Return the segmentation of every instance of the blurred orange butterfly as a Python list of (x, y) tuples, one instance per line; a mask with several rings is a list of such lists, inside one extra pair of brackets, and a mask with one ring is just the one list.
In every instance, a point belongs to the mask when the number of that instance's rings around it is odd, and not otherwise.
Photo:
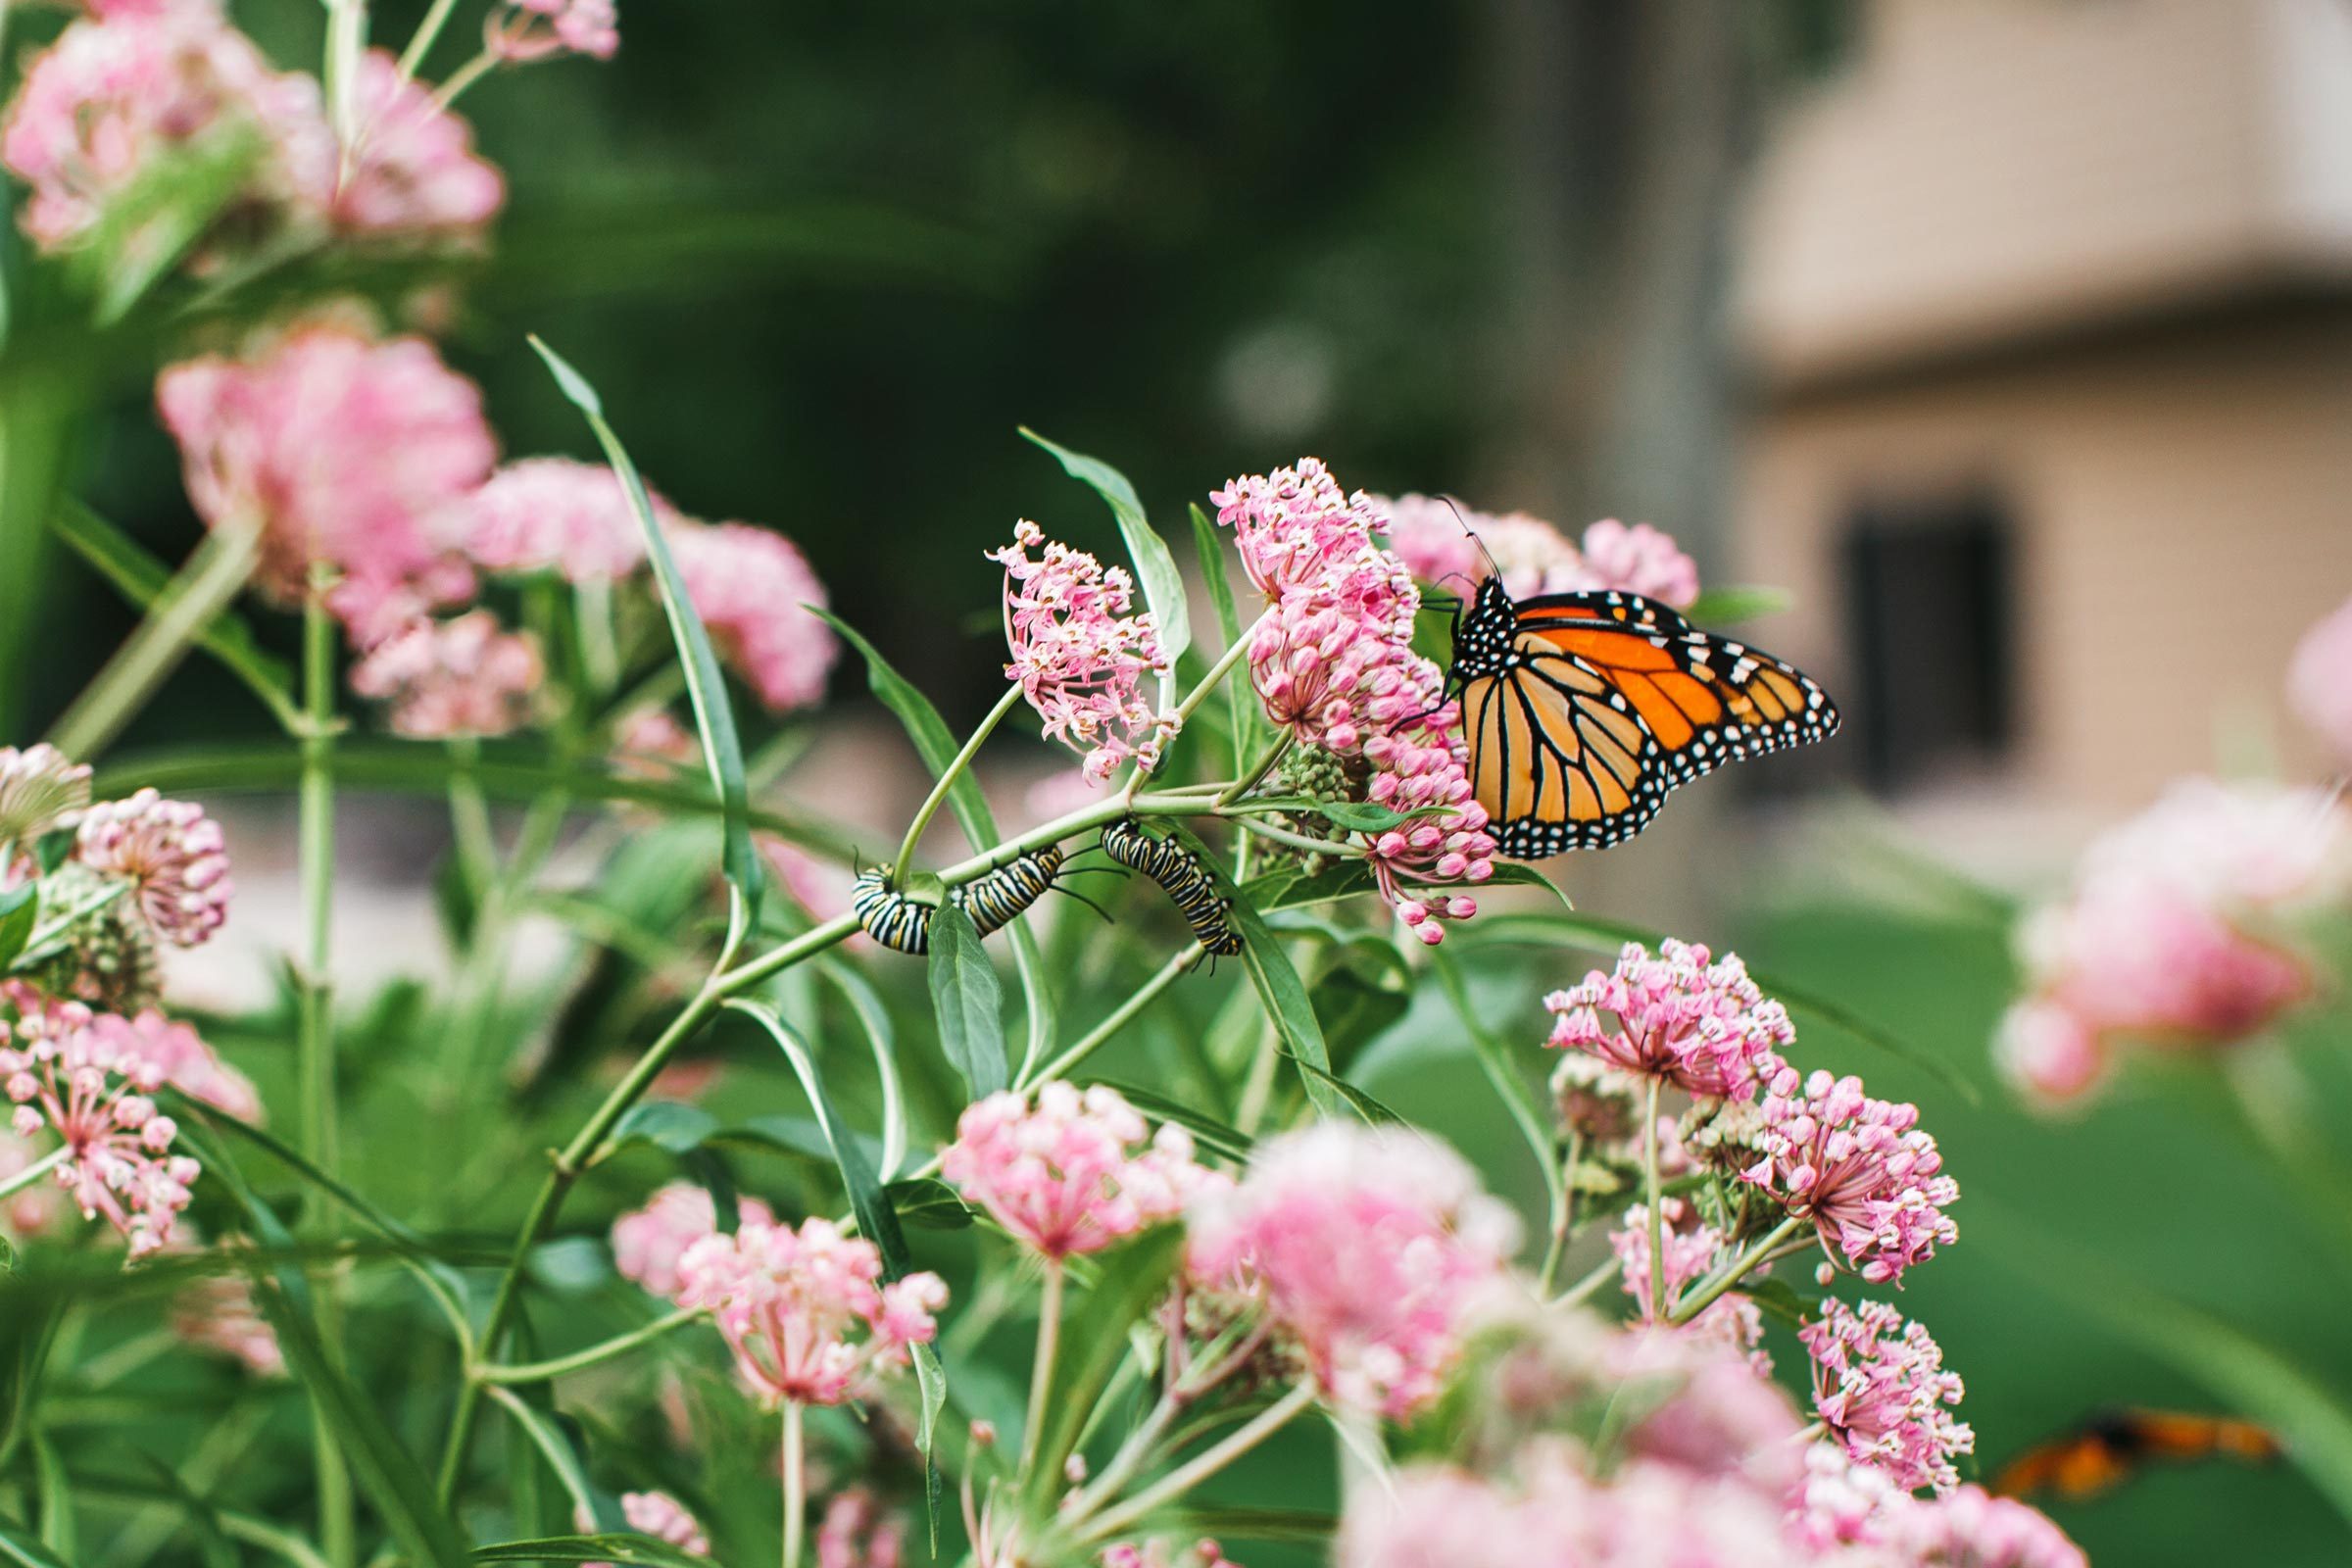
[(1494, 574), (1480, 582), (1472, 606), (1457, 616), (1449, 688), (1459, 693), (1476, 798), (1492, 817), (1490, 829), (1503, 855), (1524, 860), (1621, 843), (1648, 825), (1670, 791), (1725, 763), (1825, 739), (1838, 729), (1839, 713), (1820, 685), (1791, 665), (1750, 647), (1696, 629), (1671, 608), (1634, 594), (1613, 591), (1547, 595), (1517, 602)]
[(2074, 1500), (2098, 1495), (2130, 1478), (2151, 1460), (2184, 1461), (2219, 1456), (2265, 1462), (2279, 1454), (2280, 1443), (2271, 1432), (2250, 1422), (2227, 1417), (2138, 1409), (2111, 1411), (2022, 1453), (2002, 1469), (1995, 1483), (1996, 1492), (2019, 1496), (2046, 1491)]

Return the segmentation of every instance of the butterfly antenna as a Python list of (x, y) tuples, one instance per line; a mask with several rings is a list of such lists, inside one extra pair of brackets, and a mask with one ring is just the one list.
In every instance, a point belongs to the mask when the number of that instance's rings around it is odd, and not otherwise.
[(1478, 548), (1486, 563), (1491, 575), (1498, 582), (1502, 576), (1501, 569), (1480, 536), (1469, 526), (1455, 498), (1449, 495), (1441, 495), (1439, 499), (1451, 511), (1463, 532)]

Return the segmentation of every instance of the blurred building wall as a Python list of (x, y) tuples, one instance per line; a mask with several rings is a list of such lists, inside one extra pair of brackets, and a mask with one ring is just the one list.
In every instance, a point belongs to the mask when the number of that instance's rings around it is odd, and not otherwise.
[(2259, 729), (2276, 715), (2284, 661), (2299, 631), (2352, 590), (2352, 6), (2341, 0), (1874, 0), (1854, 62), (1775, 125), (1753, 188), (1735, 313), (1756, 392), (1734, 509), (1742, 576), (1794, 587), (1799, 607), (1765, 638), (1847, 695), (1857, 732), (1849, 760), (1898, 797), (1977, 786), (2007, 801), (2110, 809), (2142, 802), (2167, 776), (2215, 765), (2217, 722)]

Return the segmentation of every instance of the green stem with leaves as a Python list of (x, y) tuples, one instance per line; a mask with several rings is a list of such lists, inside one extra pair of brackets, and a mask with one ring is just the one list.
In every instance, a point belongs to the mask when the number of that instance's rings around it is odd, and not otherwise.
[(1579, 1131), (1571, 1133), (1562, 1166), (1564, 1177), (1559, 1196), (1553, 1209), (1550, 1239), (1539, 1278), (1539, 1293), (1546, 1297), (1551, 1293), (1574, 1227), (1576, 1175), (1583, 1152), (1583, 1134)]
[(1111, 1537), (1180, 1497), (1258, 1446), (1310, 1405), (1316, 1394), (1311, 1383), (1301, 1383), (1213, 1446), (1164, 1476), (1118, 1506), (1101, 1513), (1078, 1530), (1075, 1541), (1082, 1547)]
[[(1757, 1267), (1765, 1262), (1806, 1223), (1801, 1216), (1790, 1216), (1749, 1248), (1723, 1270), (1680, 1303), (1670, 1320), (1677, 1325), (1687, 1324)], [(1652, 1264), (1653, 1281), (1662, 1278), (1663, 1270)]]
[(903, 884), (922, 836), (953, 789), (995, 728), (1023, 697), (1024, 689), (1017, 683), (1010, 685), (943, 770), (909, 823), (889, 872), (892, 888)]

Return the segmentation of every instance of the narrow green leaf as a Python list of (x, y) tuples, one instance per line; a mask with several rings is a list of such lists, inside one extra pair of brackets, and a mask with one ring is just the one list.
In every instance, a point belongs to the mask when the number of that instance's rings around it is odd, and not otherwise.
[(595, 1486), (588, 1476), (587, 1459), (579, 1435), (551, 1408), (539, 1408), (515, 1390), (493, 1385), (488, 1393), (529, 1438), (566, 1490), (577, 1515), (586, 1515), (600, 1531), (625, 1530), (625, 1521), (615, 1497)]
[[(1199, 568), (1207, 587), (1215, 614), (1220, 652), (1240, 640), (1241, 628), (1235, 597), (1227, 571), (1225, 552), (1215, 524), (1196, 502), (1189, 509)], [(1247, 682), (1230, 682), (1226, 689), (1233, 745), (1231, 772), (1238, 777), (1255, 752), (1258, 710)]]
[(1102, 1255), (1099, 1274), (1062, 1335), (1063, 1351), (1054, 1368), (1036, 1467), (1030, 1474), (1028, 1502), (1032, 1509), (1048, 1507), (1065, 1485), (1065, 1467), (1105, 1386), (1129, 1348), (1129, 1328), (1145, 1320), (1163, 1298), (1181, 1260), (1183, 1240), (1179, 1227), (1161, 1227)]
[[(50, 528), (134, 607), (143, 611), (150, 607), (172, 581), (172, 571), (132, 539), (78, 501), (61, 501), (50, 519)], [(233, 609), (220, 612), (198, 635), (195, 642), (253, 691), (281, 720), (297, 712), (292, 672), (285, 662), (263, 650), (245, 620)]]
[(1404, 814), (1373, 804), (1342, 801), (1315, 802), (1313, 809), (1337, 825), (1354, 832), (1381, 833), (1409, 820)]
[(54, 1553), (33, 1534), (0, 1516), (0, 1561), (16, 1564), (21, 1568), (74, 1568), (72, 1564)]
[(923, 1458), (927, 1532), (930, 1553), (935, 1559), (938, 1553), (938, 1529), (943, 1494), (943, 1479), (937, 1458), (938, 1421), (948, 1401), (948, 1383), (945, 1368), (933, 1344), (923, 1343), (910, 1348), (920, 1399), (916, 1445)]
[[(819, 614), (861, 656), (867, 666), (869, 691), (900, 719), (922, 761), (934, 780), (946, 770), (961, 748), (929, 700), (902, 676), (861, 634), (834, 615), (820, 610)], [(1026, 1062), (1047, 1059), (1054, 1029), (1054, 1007), (1045, 980), (1043, 956), (1025, 920), (1008, 928), (1028, 1013)], [(948, 804), (972, 846), (983, 848), (1000, 843), (998, 824), (975, 776), (967, 769), (949, 787)]]
[[(151, 1453), (142, 1453), (142, 1459), (162, 1490), (176, 1503), (194, 1535), (206, 1568), (236, 1568), (241, 1557), (223, 1532), (219, 1510), (189, 1488), (176, 1469)], [(62, 1553), (71, 1555), (71, 1548), (59, 1547)]]
[(38, 883), (28, 881), (0, 891), (0, 970), (4, 970), (23, 952), (36, 924), (38, 912)]
[(1094, 489), (1109, 507), (1119, 527), (1147, 604), (1153, 616), (1172, 672), (1175, 661), (1191, 646), (1191, 631), (1184, 583), (1169, 548), (1150, 524), (1139, 497), (1124, 475), (1103, 462), (1063, 448), (1024, 426), (1021, 435), (1055, 458), (1069, 475)]
[(1683, 615), (1694, 624), (1711, 626), (1743, 621), (1787, 610), (1793, 602), (1792, 596), (1784, 589), (1768, 586), (1727, 585), (1702, 590)]
[(883, 1131), (879, 1171), (885, 1182), (895, 1176), (905, 1157), (907, 1138), (906, 1119), (896, 1058), (895, 1030), (887, 1008), (873, 987), (855, 966), (827, 958), (818, 960), (816, 971), (839, 991), (859, 1022), (870, 1048), (882, 1100)]
[(1232, 902), (1228, 919), (1244, 944), (1243, 962), (1290, 1055), (1301, 1068), (1306, 1094), (1321, 1115), (1336, 1115), (1347, 1099), (1333, 1088), (1329, 1050), (1311, 1000), (1294, 965), (1250, 900), (1224, 877), (1218, 861), (1206, 855), (1198, 840), (1180, 828), (1178, 833), (1211, 869)]
[[(1479, 944), (1510, 944), (1566, 948), (1611, 956), (1630, 941), (1655, 950), (1666, 936), (1645, 927), (1602, 917), (1566, 913), (1513, 914), (1483, 917), (1462, 927), (1462, 936)], [(1929, 1050), (1891, 1034), (1834, 1002), (1750, 966), (1748, 975), (1766, 995), (1782, 1003), (1793, 1015), (1808, 1016), (1875, 1049), (1928, 1072), (1969, 1103), (1979, 1103), (1982, 1094), (1956, 1067)]]
[(944, 1054), (965, 1081), (968, 1100), (975, 1101), (1008, 1087), (1010, 1070), (1003, 1035), (1000, 985), (975, 926), (959, 905), (944, 902), (932, 915), (928, 961), (928, 982)]
[(884, 1189), (889, 1201), (902, 1224), (932, 1230), (957, 1230), (969, 1228), (974, 1222), (974, 1214), (953, 1188), (935, 1179), (921, 1178), (890, 1183)]
[(60, 1454), (46, 1433), (36, 1428), (30, 1433), (29, 1444), (33, 1459), (39, 1514), (39, 1540), (61, 1558), (72, 1560), (75, 1554), (76, 1542), (72, 1484)]
[(1472, 1043), (1482, 1068), (1539, 1165), (1553, 1215), (1561, 1213), (1565, 1196), (1565, 1175), (1549, 1115), (1535, 1096), (1510, 1049), (1478, 1017), (1455, 957), (1443, 946), (1429, 950), (1428, 959)]
[(718, 1119), (700, 1107), (680, 1102), (645, 1101), (632, 1107), (613, 1128), (609, 1142), (615, 1151), (635, 1142), (645, 1142), (672, 1153), (684, 1153), (709, 1142), (719, 1129)]
[(1169, 1530), (1184, 1537), (1200, 1536), (1218, 1540), (1317, 1544), (1328, 1543), (1340, 1521), (1329, 1513), (1310, 1510), (1223, 1505), (1188, 1506), (1170, 1517)]
[(646, 1536), (612, 1531), (606, 1534), (554, 1537), (495, 1544), (475, 1548), (469, 1556), (476, 1563), (581, 1563), (603, 1561), (638, 1568), (711, 1568), (710, 1559)]
[(1175, 1123), (1191, 1133), (1199, 1146), (1237, 1161), (1246, 1159), (1254, 1144), (1249, 1135), (1157, 1093), (1122, 1081), (1096, 1080), (1116, 1091), (1144, 1115), (1154, 1120)]
[[(309, 1289), (298, 1268), (283, 1263), (272, 1271), (276, 1289), (262, 1285), (253, 1295), (276, 1334), (290, 1370), (311, 1395), (314, 1406), (396, 1543), (415, 1562), (438, 1568), (458, 1568), (467, 1560), (466, 1546), (454, 1521), (436, 1505), (431, 1483), (365, 1396), (336, 1363), (321, 1341), (312, 1317)], [(215, 1156), (206, 1160), (208, 1174), (220, 1178), (243, 1206), (265, 1250), (279, 1256), (297, 1255), (296, 1242), (273, 1211), (253, 1194), (217, 1140), (206, 1140)]]
[(750, 839), (748, 793), (742, 750), (720, 665), (699, 614), (689, 597), (640, 473), (602, 412), (601, 401), (586, 379), (535, 335), (530, 340), (568, 400), (582, 411), (615, 473), (620, 477), (640, 524), (683, 670), (713, 789), (722, 803), (725, 876), (739, 897), (746, 925), (757, 922), (764, 885), (760, 865)]
[(1326, 1069), (1293, 1056), (1294, 1061), (1308, 1078), (1310, 1089), (1317, 1081), (1339, 1096), (1364, 1121), (1371, 1124), (1409, 1125), (1403, 1116), (1368, 1093)]
[(860, 1158), (878, 1171), (882, 1150), (878, 1143), (866, 1135), (835, 1124), (831, 1129), (819, 1122), (780, 1114), (752, 1117), (740, 1125), (720, 1128), (712, 1134), (710, 1142), (724, 1146), (747, 1145), (832, 1162), (836, 1136), (854, 1145)]

